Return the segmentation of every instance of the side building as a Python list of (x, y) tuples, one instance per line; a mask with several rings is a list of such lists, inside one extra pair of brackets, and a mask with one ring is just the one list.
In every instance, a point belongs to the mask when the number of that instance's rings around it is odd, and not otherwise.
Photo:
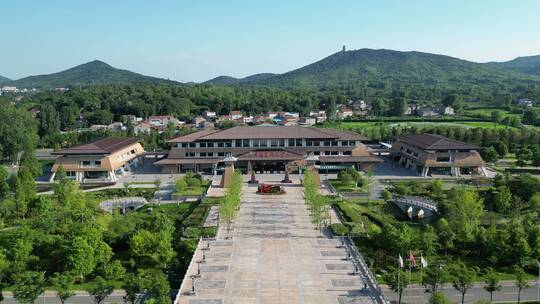
[(418, 135), (402, 135), (397, 137), (390, 150), (393, 160), (403, 167), (408, 168), (416, 172), (421, 176), (444, 175), (457, 176), (486, 175), (485, 164), (478, 151), (480, 148), (474, 145), (451, 139), (439, 135), (429, 134), (420, 134)]
[(137, 166), (139, 162), (139, 156), (144, 155), (144, 150), (137, 138), (106, 137), (86, 144), (80, 145), (54, 152), (52, 154), (59, 155), (52, 168), (52, 174), (49, 181), (53, 181), (58, 170), (62, 166), (66, 172), (68, 178), (81, 182), (104, 181), (115, 182), (117, 177)]
[(222, 168), (222, 161), (225, 157), (232, 156), (237, 159), (235, 166), (245, 171), (250, 167), (257, 173), (266, 173), (283, 172), (288, 164), (301, 164), (305, 157), (309, 155), (317, 156), (320, 169), (331, 171), (353, 166), (361, 171), (383, 161), (374, 156), (362, 142), (369, 140), (355, 132), (294, 126), (239, 126), (228, 129), (201, 131), (170, 140), (172, 147), (167, 158), (154, 163), (162, 168), (162, 173), (179, 173), (189, 171), (210, 173)]

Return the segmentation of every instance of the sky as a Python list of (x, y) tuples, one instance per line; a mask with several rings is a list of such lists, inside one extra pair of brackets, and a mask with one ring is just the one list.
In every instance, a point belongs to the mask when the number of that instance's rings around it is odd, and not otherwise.
[(534, 0), (342, 0), (327, 1), (317, 0), (207, 0), (177, 1), (155, 0), (151, 1), (125, 0), (0, 0), (0, 75), (13, 79), (56, 72), (97, 59), (116, 67), (147, 75), (181, 81), (204, 81), (220, 75), (240, 77), (262, 72), (283, 73), (314, 62), (340, 50), (344, 44), (348, 50), (366, 48), (420, 51), (447, 55), (477, 62), (504, 61), (520, 56), (540, 54), (540, 0)]

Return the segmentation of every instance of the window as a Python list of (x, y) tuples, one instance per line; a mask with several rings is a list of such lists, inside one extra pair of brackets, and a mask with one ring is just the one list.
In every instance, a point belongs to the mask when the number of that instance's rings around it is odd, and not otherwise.
[(235, 142), (235, 147), (242, 147), (242, 140), (240, 139), (236, 139)]
[(135, 154), (137, 152), (134, 150), (135, 149), (131, 150), (131, 154)]
[(331, 144), (331, 146), (338, 146), (338, 142), (336, 141), (332, 141)]
[(348, 146), (349, 144), (349, 142), (347, 141), (342, 141), (341, 144), (343, 146)]
[(195, 157), (196, 155), (197, 154), (193, 152), (189, 152), (191, 153), (188, 153), (188, 157)]
[(277, 147), (279, 145), (279, 141), (276, 139), (272, 139), (271, 142), (271, 147)]
[(296, 139), (296, 146), (301, 147), (303, 146), (303, 142), (302, 141), (304, 140), (300, 139)]
[(91, 166), (91, 162), (89, 161), (81, 161), (80, 164), (81, 167), (87, 167)]
[(324, 155), (331, 155), (331, 152), (330, 151), (326, 151), (325, 150)]
[(205, 152), (201, 152), (199, 153), (200, 157), (206, 157), (207, 155), (207, 153)]
[(335, 156), (339, 155), (339, 152), (337, 151), (331, 151), (331, 155)]
[(242, 146), (244, 147), (248, 147), (250, 146), (250, 142), (249, 139), (246, 139), (242, 140)]
[(196, 147), (196, 143), (195, 142), (191, 142), (190, 144), (189, 142), (189, 147)]
[(225, 143), (225, 147), (232, 147), (232, 141), (228, 141), (226, 142)]
[(204, 148), (207, 147), (207, 142), (200, 142), (199, 144), (199, 148), (200, 147)]
[(225, 152), (219, 152), (217, 153), (218, 157), (222, 157), (225, 156)]
[(295, 146), (295, 139), (289, 139), (288, 142), (288, 146), (290, 147)]
[(343, 151), (343, 155), (352, 155), (352, 152), (350, 151)]
[(284, 139), (280, 139), (279, 141), (279, 145), (280, 147), (284, 147), (285, 145), (285, 140)]
[(356, 144), (356, 142), (354, 141), (349, 141), (349, 146), (355, 146)]
[(212, 152), (208, 152), (207, 155), (209, 157), (213, 157), (214, 155), (214, 153)]
[(186, 143), (181, 143), (181, 147), (184, 148), (188, 147), (188, 144)]
[(260, 140), (253, 140), (253, 147), (259, 147), (260, 145)]
[(217, 142), (217, 146), (220, 147), (224, 147), (224, 142)]
[(448, 157), (437, 157), (436, 160), (436, 162), (449, 162), (450, 160), (450, 158)]
[(94, 160), (94, 165), (97, 166), (101, 166), (101, 161), (99, 160), (95, 161)]
[(324, 146), (330, 146), (331, 144), (331, 142), (329, 141), (324, 141)]
[(314, 151), (313, 154), (315, 155), (319, 155), (322, 153), (319, 151)]
[(306, 141), (306, 145), (309, 147), (313, 146), (313, 141)]
[(321, 142), (319, 141), (314, 141), (313, 144), (315, 146), (320, 146)]

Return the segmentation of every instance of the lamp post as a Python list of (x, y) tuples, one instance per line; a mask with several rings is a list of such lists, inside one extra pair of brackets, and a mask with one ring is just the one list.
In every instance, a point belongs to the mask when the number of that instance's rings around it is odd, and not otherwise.
[(538, 277), (537, 282), (537, 292), (536, 301), (538, 302), (540, 299), (540, 261), (536, 260), (535, 260), (539, 269)]

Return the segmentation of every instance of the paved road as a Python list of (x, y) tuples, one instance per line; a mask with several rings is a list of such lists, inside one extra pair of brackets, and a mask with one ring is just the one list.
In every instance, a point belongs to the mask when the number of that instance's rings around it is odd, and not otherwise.
[[(513, 282), (504, 282), (502, 290), (493, 294), (493, 301), (502, 303), (507, 302), (517, 302), (517, 296), (518, 292)], [(424, 288), (416, 287), (408, 288), (404, 291), (402, 302), (407, 303), (427, 303), (430, 294), (426, 294)], [(474, 286), (471, 290), (466, 293), (465, 300), (466, 303), (473, 303), (479, 300), (485, 299), (489, 300), (489, 293), (484, 290), (482, 283)], [(522, 291), (521, 300), (524, 301), (533, 301), (537, 299), (537, 289), (536, 282), (530, 282), (531, 287)], [(451, 286), (447, 284), (443, 289), (443, 291), (452, 301), (461, 303), (461, 294)], [(397, 301), (397, 295), (387, 288), (383, 288), (383, 292), (385, 293), (387, 299)]]
[[(285, 185), (286, 195), (261, 196), (255, 193), (257, 187), (245, 185), (242, 202), (231, 240), (209, 241), (209, 250), (203, 250), (207, 245), (206, 241), (198, 248), (194, 256), (195, 261), (205, 260), (200, 266), (201, 278), (195, 278), (196, 295), (186, 295), (192, 289), (191, 278), (182, 285), (182, 295), (179, 300), (179, 304), (232, 304), (255, 303), (260, 304), (299, 303), (330, 304), (375, 303), (374, 293), (369, 290), (364, 290), (364, 283), (359, 275), (353, 275), (354, 267), (340, 241), (322, 237), (312, 224), (302, 194), (302, 188), (298, 185)], [(188, 274), (197, 274), (197, 263), (191, 263)], [(276, 182), (277, 175), (270, 179)]]

